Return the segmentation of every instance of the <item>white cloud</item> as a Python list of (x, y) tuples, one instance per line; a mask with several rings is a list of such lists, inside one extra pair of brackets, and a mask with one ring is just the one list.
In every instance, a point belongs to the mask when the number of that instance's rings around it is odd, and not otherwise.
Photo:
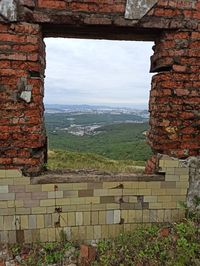
[(47, 64), (45, 84), (45, 103), (76, 104), (116, 104), (125, 105), (130, 104), (147, 106), (150, 87), (151, 75), (149, 74), (151, 50), (153, 43), (125, 41), (86, 40), (75, 39), (50, 38), (45, 39), (47, 52)]

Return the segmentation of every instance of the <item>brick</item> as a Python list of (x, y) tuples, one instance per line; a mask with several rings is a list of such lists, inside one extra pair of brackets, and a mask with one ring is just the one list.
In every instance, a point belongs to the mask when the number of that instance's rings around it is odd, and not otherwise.
[(47, 210), (46, 207), (32, 207), (31, 209), (31, 213), (34, 214), (46, 214)]
[(3, 193), (8, 193), (8, 186), (0, 186), (0, 194)]
[(110, 211), (106, 211), (106, 224), (113, 224), (114, 222), (114, 211), (112, 210), (108, 210)]
[(22, 215), (25, 214), (30, 214), (31, 212), (30, 208), (17, 207), (16, 210), (16, 214)]
[(76, 212), (76, 225), (83, 225), (83, 213), (81, 212)]
[(40, 228), (44, 228), (44, 215), (36, 215), (36, 224), (37, 226), (35, 227)]
[(34, 207), (38, 207), (40, 204), (39, 200), (26, 199), (28, 200), (24, 200), (24, 207), (30, 208)]
[(15, 193), (0, 193), (0, 199), (1, 201), (14, 200), (15, 198)]
[(93, 197), (93, 190), (79, 190), (78, 193), (78, 197)]
[(114, 210), (114, 224), (119, 224), (121, 220), (121, 214), (120, 210)]
[(52, 199), (63, 198), (63, 191), (55, 191), (51, 192), (48, 192), (48, 198)]
[(75, 212), (69, 212), (67, 218), (68, 216), (68, 226), (75, 226), (76, 224), (76, 219)]
[(48, 241), (51, 242), (55, 242), (56, 238), (55, 237), (55, 234), (56, 236), (55, 231), (57, 229), (53, 228), (48, 228), (47, 231), (48, 237)]
[(16, 242), (16, 231), (9, 231), (8, 234), (8, 242), (11, 244), (15, 244)]
[(32, 192), (31, 197), (33, 200), (37, 200), (48, 199), (48, 192), (41, 192), (37, 191), (39, 192)]
[(24, 215), (20, 216), (20, 222), (21, 228), (22, 230), (27, 229), (29, 229), (28, 215)]
[(11, 216), (4, 216), (3, 220), (4, 230), (15, 230), (15, 217)]
[(45, 228), (50, 227), (52, 227), (52, 219), (51, 214), (45, 214), (44, 217)]
[(36, 229), (37, 225), (36, 227), (36, 215), (29, 215), (28, 219), (29, 217), (29, 229)]
[(91, 214), (91, 224), (93, 225), (97, 225), (99, 222), (99, 215), (98, 211), (92, 211)]
[(90, 225), (91, 221), (91, 216), (89, 211), (87, 212), (83, 212), (83, 224), (86, 225)]
[(64, 198), (71, 197), (78, 197), (78, 191), (69, 190), (65, 190), (64, 192), (63, 190), (63, 196)]
[(6, 178), (6, 170), (1, 170), (0, 168), (0, 178)]
[(7, 178), (18, 178), (22, 177), (22, 174), (20, 170), (7, 170), (5, 171), (6, 177)]
[(94, 239), (94, 227), (92, 226), (86, 226), (86, 236), (88, 240), (90, 240)]
[(115, 197), (113, 196), (101, 196), (100, 199), (100, 204), (109, 203), (115, 203)]
[(40, 241), (46, 243), (44, 242), (48, 242), (48, 229), (46, 228), (44, 229), (40, 229)]

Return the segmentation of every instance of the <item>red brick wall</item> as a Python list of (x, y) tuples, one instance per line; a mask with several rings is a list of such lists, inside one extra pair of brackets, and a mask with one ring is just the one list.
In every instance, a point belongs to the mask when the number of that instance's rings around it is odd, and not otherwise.
[[(0, 102), (1, 106), (0, 113), (0, 168), (21, 168), (25, 174), (38, 174), (44, 165), (45, 145), (45, 134), (43, 116), (43, 79), (45, 64), (43, 36), (62, 36), (89, 37), (113, 39), (124, 39), (155, 40), (154, 54), (152, 58), (151, 72), (159, 72), (153, 78), (149, 105), (150, 113), (150, 129), (148, 137), (151, 146), (155, 154), (161, 153), (180, 158), (185, 158), (191, 155), (199, 156), (200, 144), (200, 104), (200, 89), (199, 63), (200, 51), (200, 29), (199, 25), (200, 15), (200, 2), (196, 0), (183, 1), (179, 0), (161, 0), (137, 23), (124, 19), (126, 0), (85, 0), (75, 1), (53, 0), (20, 0), (18, 8), (18, 23), (0, 23)], [(20, 98), (22, 91), (31, 90), (32, 97), (29, 103)], [(154, 156), (147, 168), (150, 173), (157, 161)]]
[[(0, 100), (1, 104), (0, 115), (0, 168), (6, 167), (7, 168), (23, 168), (24, 172), (36, 172), (40, 170), (43, 163), (44, 151), (43, 147), (45, 143), (45, 133), (43, 119), (43, 93), (44, 69), (45, 65), (44, 56), (44, 46), (39, 25), (24, 23), (18, 23), (16, 24), (0, 24), (0, 51)], [(30, 104), (20, 98), (21, 92), (31, 88), (32, 97)]]

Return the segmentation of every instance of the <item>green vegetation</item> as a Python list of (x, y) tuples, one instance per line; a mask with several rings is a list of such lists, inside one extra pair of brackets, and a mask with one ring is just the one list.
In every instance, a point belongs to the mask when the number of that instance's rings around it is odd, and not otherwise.
[(49, 156), (47, 168), (51, 170), (60, 169), (93, 169), (101, 171), (114, 172), (127, 172), (125, 173), (139, 172), (143, 170), (144, 168), (144, 162), (140, 161), (136, 161), (128, 160), (125, 161), (121, 160), (112, 160), (96, 154), (88, 153), (71, 152), (69, 151), (54, 150), (49, 152)]
[(14, 244), (14, 245), (10, 247), (10, 251), (9, 252), (10, 254), (17, 263), (16, 265), (36, 266), (51, 265), (67, 265), (64, 263), (70, 264), (71, 260), (77, 261), (79, 254), (78, 246), (77, 246), (73, 243), (66, 240), (67, 241), (40, 243), (40, 242), (33, 244), (29, 246), (28, 245), (24, 245)]
[(121, 124), (117, 124), (107, 125), (99, 128), (95, 131), (100, 133), (96, 135), (92, 135), (76, 136), (71, 134), (65, 131), (57, 130), (56, 132), (48, 131), (49, 146), (50, 150), (59, 149), (59, 150), (76, 151), (80, 152), (93, 153), (101, 155), (111, 159), (119, 160), (123, 160), (146, 161), (150, 157), (152, 153), (150, 148), (146, 142), (146, 137), (143, 133), (149, 128), (147, 123), (136, 124), (138, 123), (123, 123)]
[(175, 266), (200, 265), (200, 232), (199, 225), (190, 220), (187, 220), (178, 224), (171, 224), (165, 227), (153, 225), (148, 228), (139, 228), (132, 232), (120, 234), (117, 238), (112, 241), (106, 240), (100, 241), (98, 244), (98, 257), (97, 261), (93, 263), (93, 266), (133, 266), (137, 265), (154, 266)]

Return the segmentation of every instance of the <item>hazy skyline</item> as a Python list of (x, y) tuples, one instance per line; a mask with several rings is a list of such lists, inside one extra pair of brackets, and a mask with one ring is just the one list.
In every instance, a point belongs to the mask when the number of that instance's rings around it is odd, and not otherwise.
[(45, 104), (84, 104), (105, 105), (130, 106), (140, 108), (147, 108), (151, 79), (152, 74), (149, 74), (150, 62), (150, 57), (153, 53), (152, 49), (153, 43), (149, 42), (117, 41), (95, 40), (65, 39), (61, 38), (45, 38), (47, 58), (47, 65), (45, 83)]

